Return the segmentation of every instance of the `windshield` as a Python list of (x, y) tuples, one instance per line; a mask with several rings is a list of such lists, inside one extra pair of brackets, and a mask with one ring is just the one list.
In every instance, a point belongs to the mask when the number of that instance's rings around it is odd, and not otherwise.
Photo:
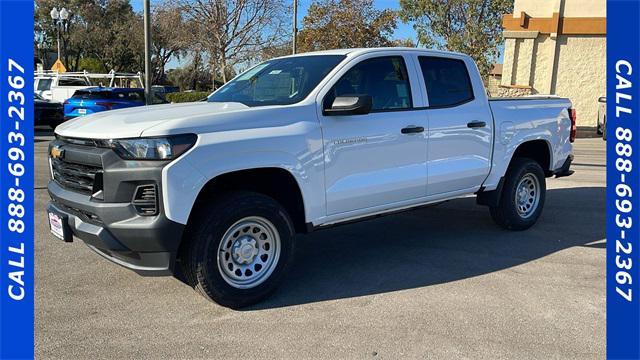
[(208, 98), (208, 102), (238, 102), (250, 106), (285, 105), (293, 104), (303, 100), (332, 69), (346, 57), (342, 55), (312, 55), (278, 59), (265, 62), (254, 67), (236, 78), (214, 93)]

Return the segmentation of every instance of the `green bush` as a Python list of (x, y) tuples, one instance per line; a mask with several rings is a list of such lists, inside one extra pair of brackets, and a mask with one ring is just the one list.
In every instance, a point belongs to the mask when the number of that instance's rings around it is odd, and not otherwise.
[(207, 92), (176, 92), (174, 93), (170, 93), (166, 94), (166, 100), (172, 103), (176, 103), (191, 102), (200, 101), (206, 98), (211, 93)]

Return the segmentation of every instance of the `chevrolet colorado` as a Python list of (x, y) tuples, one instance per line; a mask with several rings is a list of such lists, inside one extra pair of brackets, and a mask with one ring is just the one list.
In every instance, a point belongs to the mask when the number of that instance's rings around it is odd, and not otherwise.
[(82, 239), (93, 251), (114, 262), (145, 275), (179, 275), (203, 295), (222, 305), (235, 308), (258, 302), (274, 290), (292, 259), (297, 233), (474, 194), (479, 204), (487, 205), (495, 222), (506, 229), (524, 230), (536, 223), (545, 202), (545, 177), (571, 175), (572, 145), (575, 135), (575, 114), (568, 99), (556, 97), (534, 97), (511, 99), (488, 99), (479, 71), (470, 57), (461, 54), (408, 48), (328, 50), (273, 59), (251, 68), (211, 94), (206, 102), (160, 105), (103, 112), (66, 122), (55, 129), (56, 139), (49, 145), (51, 180), (47, 185), (51, 200), (47, 208), (52, 233), (63, 240)]

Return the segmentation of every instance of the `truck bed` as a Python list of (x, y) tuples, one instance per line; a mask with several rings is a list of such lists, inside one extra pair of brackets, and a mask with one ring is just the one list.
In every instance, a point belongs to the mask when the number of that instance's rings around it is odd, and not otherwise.
[(568, 98), (565, 98), (554, 95), (530, 95), (532, 96), (514, 97), (491, 97), (490, 96), (489, 101), (499, 101), (520, 100), (549, 100), (564, 99), (568, 100)]

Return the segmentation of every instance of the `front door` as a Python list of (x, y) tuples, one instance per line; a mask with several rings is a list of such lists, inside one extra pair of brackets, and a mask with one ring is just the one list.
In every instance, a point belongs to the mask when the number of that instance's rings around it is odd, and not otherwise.
[(412, 91), (404, 56), (385, 56), (365, 59), (348, 70), (325, 96), (323, 104), (331, 104), (336, 96), (361, 95), (371, 95), (373, 102), (372, 112), (365, 115), (333, 116), (321, 116), (325, 156), (325, 173), (327, 214), (332, 215), (393, 204), (426, 196), (426, 179), (427, 143), (426, 134), (427, 120), (424, 111), (413, 111)]

